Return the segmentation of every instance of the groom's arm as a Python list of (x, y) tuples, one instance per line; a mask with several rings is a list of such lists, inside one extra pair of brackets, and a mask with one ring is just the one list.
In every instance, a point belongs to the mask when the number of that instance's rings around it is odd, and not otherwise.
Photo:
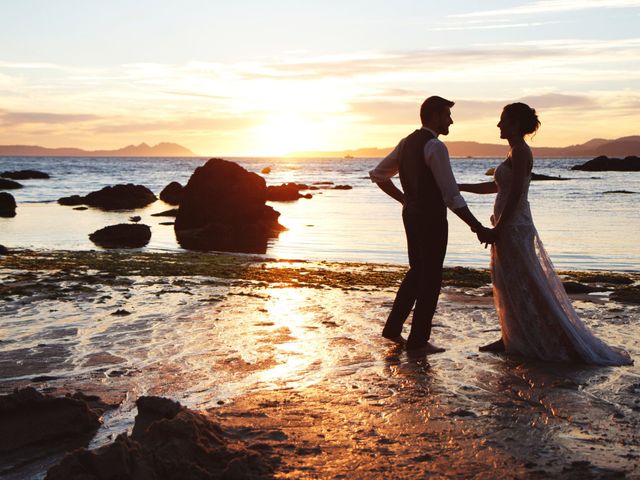
[(472, 232), (476, 233), (481, 241), (486, 241), (487, 235), (487, 230), (476, 218), (471, 212), (461, 194), (454, 176), (452, 170), (447, 147), (441, 142), (437, 140), (433, 140), (425, 145), (425, 160), (432, 172), (440, 190), (443, 200), (447, 207), (469, 226)]
[(405, 199), (402, 191), (398, 189), (391, 179), (385, 180), (387, 181), (377, 183), (378, 187), (388, 195), (396, 200), (402, 204), (404, 204)]
[(404, 205), (404, 193), (396, 187), (391, 178), (397, 174), (399, 169), (399, 152), (401, 147), (402, 141), (401, 141), (392, 152), (388, 155), (372, 170), (369, 173), (371, 180), (378, 185), (378, 187), (388, 195)]

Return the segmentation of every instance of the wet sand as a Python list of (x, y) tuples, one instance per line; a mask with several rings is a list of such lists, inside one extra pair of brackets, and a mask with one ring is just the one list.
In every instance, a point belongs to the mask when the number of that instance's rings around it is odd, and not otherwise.
[[(640, 273), (574, 273), (570, 278), (609, 292), (571, 296), (582, 318), (607, 342), (625, 347), (636, 361), (635, 366), (612, 368), (537, 363), (524, 359), (477, 352), (477, 347), (498, 337), (499, 331), (486, 270), (449, 269), (434, 326), (433, 341), (449, 349), (445, 353), (416, 359), (378, 336), (405, 268), (395, 265), (281, 261), (242, 255), (22, 251), (0, 258), (0, 310), (3, 334), (0, 338), (0, 394), (28, 385), (56, 396), (80, 390), (121, 406), (104, 414), (103, 425), (89, 447), (102, 446), (133, 425), (136, 398), (146, 394), (173, 398), (191, 409), (207, 412), (236, 439), (267, 444), (282, 458), (275, 478), (531, 478), (640, 478), (640, 366), (640, 304), (632, 303)], [(49, 457), (18, 468), (0, 467), (9, 479), (44, 472), (57, 459)]]

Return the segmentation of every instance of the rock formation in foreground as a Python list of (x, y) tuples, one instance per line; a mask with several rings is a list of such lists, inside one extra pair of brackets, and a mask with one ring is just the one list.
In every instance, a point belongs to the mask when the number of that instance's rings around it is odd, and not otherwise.
[(99, 246), (106, 248), (140, 248), (148, 244), (151, 237), (151, 230), (149, 226), (135, 223), (137, 224), (120, 224), (108, 226), (98, 230), (89, 235), (90, 240)]
[(610, 158), (604, 155), (595, 158), (581, 165), (572, 166), (571, 170), (596, 171), (640, 171), (640, 157), (636, 156), (628, 156), (622, 159), (618, 158)]
[(285, 228), (277, 222), (280, 213), (265, 204), (267, 197), (266, 181), (255, 173), (249, 172), (237, 163), (215, 158), (195, 170), (185, 187), (174, 227), (178, 242), (183, 248), (199, 250), (211, 250), (252, 253), (266, 253), (268, 239), (276, 237)]
[[(25, 465), (87, 445), (100, 426), (100, 418), (106, 409), (114, 407), (97, 402), (93, 405), (92, 398), (77, 394), (72, 397), (51, 397), (40, 393), (33, 388), (28, 387), (0, 397), (0, 463), (5, 470), (0, 473), (0, 477), (7, 473), (13, 473)], [(16, 478), (27, 478), (21, 476)]]
[(69, 197), (59, 198), (58, 203), (62, 205), (74, 206), (79, 205), (86, 205), (110, 211), (113, 210), (130, 210), (144, 207), (156, 201), (157, 197), (146, 187), (141, 185), (127, 184), (120, 184), (118, 185), (105, 187), (98, 191), (92, 192), (85, 196), (74, 195)]
[(46, 480), (67, 480), (120, 478), (165, 480), (184, 479), (271, 479), (278, 460), (263, 444), (250, 448), (239, 442), (234, 442), (218, 423), (213, 421), (206, 415), (194, 412), (170, 400), (157, 397), (141, 397), (136, 401), (138, 412), (131, 437), (125, 433), (118, 436), (113, 443), (93, 451), (83, 449), (70, 453), (57, 465), (48, 470)]

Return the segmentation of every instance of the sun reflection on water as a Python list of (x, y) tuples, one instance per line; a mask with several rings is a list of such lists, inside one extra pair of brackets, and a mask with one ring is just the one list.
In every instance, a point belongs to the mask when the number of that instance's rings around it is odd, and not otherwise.
[(313, 312), (305, 311), (304, 307), (307, 302), (304, 295), (297, 289), (289, 288), (271, 288), (269, 292), (269, 299), (265, 306), (264, 316), (274, 323), (274, 333), (289, 332), (286, 335), (272, 339), (277, 364), (272, 368), (260, 372), (257, 382), (275, 387), (285, 384), (289, 387), (301, 387), (314, 382), (314, 375), (308, 375), (311, 366), (318, 361), (321, 350), (322, 342), (319, 338), (314, 322)]

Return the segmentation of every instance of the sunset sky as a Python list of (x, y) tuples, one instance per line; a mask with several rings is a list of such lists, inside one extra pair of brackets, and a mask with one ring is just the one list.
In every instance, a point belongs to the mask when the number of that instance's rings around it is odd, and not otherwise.
[(0, 144), (22, 144), (93, 149), (119, 148), (129, 144), (176, 142), (201, 155), (278, 155), (292, 152), (392, 146), (418, 124), (418, 106), (427, 95), (437, 94), (455, 101), (450, 139), (500, 143), (495, 125), (503, 104), (521, 99), (539, 111), (543, 127), (532, 143), (539, 146), (566, 146), (595, 138), (613, 138), (640, 133), (640, 0), (436, 1), (262, 0), (258, 1), (76, 0), (2, 0), (0, 41)]

